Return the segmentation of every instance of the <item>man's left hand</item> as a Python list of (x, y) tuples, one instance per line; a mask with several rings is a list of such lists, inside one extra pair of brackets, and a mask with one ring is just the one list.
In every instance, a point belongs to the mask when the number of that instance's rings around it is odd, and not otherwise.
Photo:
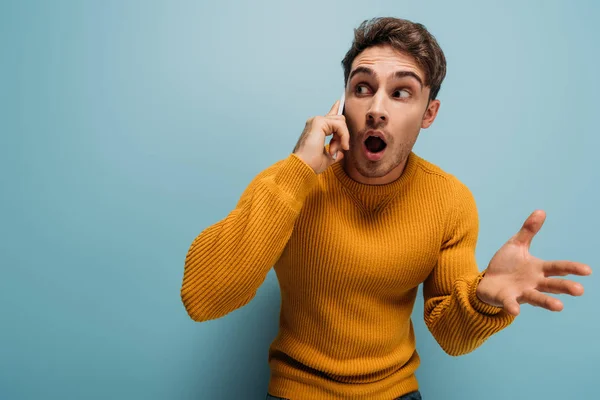
[(529, 250), (533, 238), (541, 228), (546, 218), (545, 212), (541, 210), (536, 210), (527, 218), (520, 231), (499, 249), (491, 260), (486, 271), (477, 288), (476, 294), (479, 299), (488, 304), (499, 307), (503, 307), (505, 311), (514, 316), (518, 315), (520, 311), (520, 304), (526, 303), (553, 311), (562, 311), (563, 303), (559, 300), (543, 293), (568, 294), (579, 297), (584, 291), (583, 286), (579, 283), (565, 279), (553, 278), (553, 276), (564, 276), (569, 274), (583, 276), (591, 274), (592, 270), (588, 265), (571, 261), (545, 261), (530, 255)]

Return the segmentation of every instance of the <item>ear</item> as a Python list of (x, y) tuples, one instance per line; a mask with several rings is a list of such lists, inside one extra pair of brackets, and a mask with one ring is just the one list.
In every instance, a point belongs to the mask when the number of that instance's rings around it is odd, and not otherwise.
[(429, 101), (429, 103), (425, 112), (423, 116), (422, 123), (422, 128), (425, 129), (429, 127), (434, 121), (437, 115), (440, 105), (440, 101), (436, 99), (436, 100)]

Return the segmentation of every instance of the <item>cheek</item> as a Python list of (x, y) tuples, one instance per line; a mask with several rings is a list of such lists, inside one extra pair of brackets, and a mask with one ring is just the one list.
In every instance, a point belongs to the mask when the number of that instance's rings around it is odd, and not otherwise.
[(403, 110), (403, 112), (399, 112), (391, 118), (390, 125), (397, 131), (405, 132), (409, 132), (420, 128), (422, 121), (422, 114), (417, 110), (412, 109), (410, 110)]
[(412, 113), (408, 115), (406, 114), (391, 119), (387, 130), (392, 133), (394, 144), (399, 145), (412, 141), (414, 137), (416, 137), (421, 128), (421, 124), (422, 118), (418, 115)]
[(346, 117), (346, 124), (348, 128), (350, 134), (350, 138), (352, 139), (356, 137), (358, 132), (364, 127), (359, 126), (356, 121), (353, 117), (349, 115), (345, 115)]
[(344, 113), (346, 119), (346, 123), (350, 132), (351, 137), (356, 136), (356, 134), (365, 128), (365, 116), (367, 111), (364, 107), (364, 105), (358, 102), (353, 98), (351, 97), (346, 99), (346, 104), (345, 108)]

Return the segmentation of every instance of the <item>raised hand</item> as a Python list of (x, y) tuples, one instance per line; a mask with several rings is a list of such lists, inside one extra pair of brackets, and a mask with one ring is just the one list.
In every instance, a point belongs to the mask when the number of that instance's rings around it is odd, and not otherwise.
[[(322, 172), (332, 164), (343, 159), (344, 154), (342, 150), (349, 150), (349, 132), (343, 115), (337, 115), (339, 104), (339, 99), (334, 104), (329, 112), (324, 116), (318, 116), (308, 119), (304, 129), (293, 151), (296, 155), (312, 168), (318, 174)], [(325, 136), (334, 135), (329, 144), (329, 154), (326, 150), (325, 143)]]
[(539, 232), (546, 218), (545, 212), (541, 210), (536, 210), (527, 218), (519, 232), (514, 236), (497, 251), (491, 260), (486, 271), (477, 288), (477, 297), (484, 302), (494, 306), (503, 307), (505, 311), (514, 316), (518, 315), (520, 311), (520, 304), (526, 303), (553, 311), (559, 311), (563, 310), (563, 304), (559, 299), (549, 296), (543, 293), (566, 294), (579, 297), (585, 291), (582, 285), (573, 281), (552, 277), (557, 276), (576, 275), (583, 276), (591, 274), (592, 270), (588, 265), (571, 261), (545, 261), (530, 255), (529, 250), (533, 237)]

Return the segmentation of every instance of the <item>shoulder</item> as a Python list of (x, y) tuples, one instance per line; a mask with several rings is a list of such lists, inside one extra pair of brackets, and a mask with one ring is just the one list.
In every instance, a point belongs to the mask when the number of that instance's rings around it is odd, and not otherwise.
[(468, 186), (464, 183), (454, 174), (443, 169), (439, 166), (419, 156), (416, 156), (418, 168), (422, 178), (437, 186), (443, 193), (447, 200), (453, 203), (459, 202), (466, 197), (472, 197), (473, 195)]
[(437, 194), (437, 199), (439, 206), (443, 211), (446, 236), (455, 234), (460, 231), (467, 231), (476, 233), (478, 230), (478, 214), (477, 205), (471, 189), (454, 174), (443, 169), (437, 165), (418, 156), (417, 163), (420, 173), (420, 181), (429, 187), (434, 187)]
[(444, 233), (445, 243), (451, 243), (460, 238), (470, 238), (470, 240), (476, 240), (478, 233), (479, 226), (477, 206), (472, 192), (467, 185), (463, 182), (455, 175), (426, 160), (419, 158), (418, 163), (424, 181), (430, 180), (430, 185), (437, 185), (440, 194), (438, 200), (444, 204), (442, 207), (445, 211)]

